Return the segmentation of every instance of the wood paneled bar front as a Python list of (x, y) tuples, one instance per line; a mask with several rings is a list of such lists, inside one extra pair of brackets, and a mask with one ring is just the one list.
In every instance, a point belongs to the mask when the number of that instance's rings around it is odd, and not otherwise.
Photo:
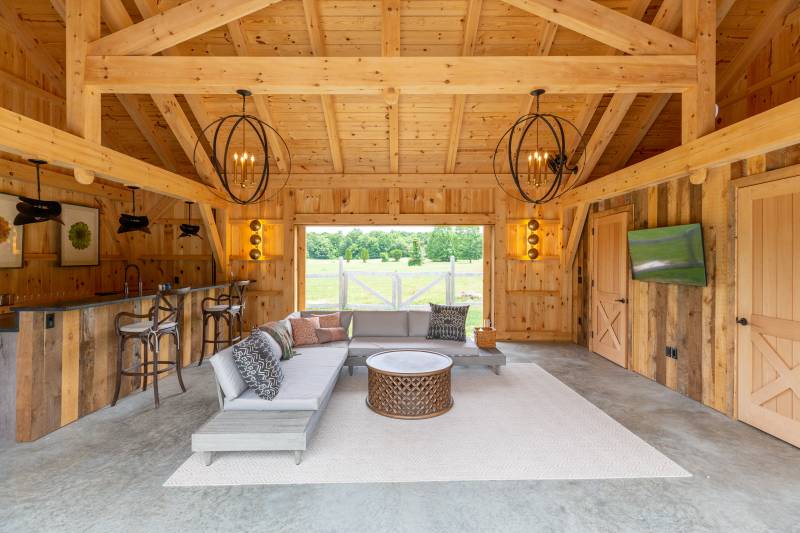
[[(14, 406), (3, 406), (3, 411), (14, 411), (16, 441), (33, 441), (101, 408), (110, 405), (114, 392), (117, 342), (113, 319), (120, 312), (146, 313), (154, 302), (154, 294), (126, 298), (116, 295), (75, 302), (68, 302), (16, 308), (18, 323), (17, 343), (8, 343), (16, 346), (15, 378), (9, 381), (15, 385)], [(180, 361), (184, 367), (200, 359), (202, 331), (202, 299), (226, 291), (227, 283), (194, 288), (185, 296), (182, 303)], [(139, 349), (139, 343), (128, 342), (123, 358), (124, 366), (130, 366)], [(136, 391), (134, 378), (123, 377), (120, 398)], [(167, 354), (174, 354), (174, 342), (165, 338)]]

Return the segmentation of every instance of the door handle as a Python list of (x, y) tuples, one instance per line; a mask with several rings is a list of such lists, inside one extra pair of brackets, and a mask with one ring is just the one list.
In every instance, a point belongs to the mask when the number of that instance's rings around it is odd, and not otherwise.
[(745, 318), (737, 318), (736, 320), (737, 324), (744, 326), (747, 326), (749, 323), (747, 319)]
[(627, 299), (625, 298), (615, 299), (616, 302), (624, 304), (627, 303)]

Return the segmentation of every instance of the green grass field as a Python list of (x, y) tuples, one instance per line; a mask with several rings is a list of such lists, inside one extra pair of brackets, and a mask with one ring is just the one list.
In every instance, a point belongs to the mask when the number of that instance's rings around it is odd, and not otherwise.
[[(349, 272), (378, 273), (431, 273), (423, 276), (402, 277), (402, 297), (404, 301), (419, 290), (434, 280), (436, 273), (447, 272), (451, 266), (446, 262), (426, 262), (420, 266), (408, 267), (406, 257), (398, 262), (383, 262), (378, 259), (363, 262), (359, 258), (345, 264), (345, 270)], [(482, 324), (482, 293), (483, 287), (482, 276), (458, 277), (459, 273), (473, 273), (482, 274), (482, 261), (459, 261), (456, 265), (455, 300), (457, 304), (470, 304), (470, 309), (467, 322), (468, 333), (474, 327)], [(334, 278), (306, 278), (306, 308), (311, 309), (338, 307), (338, 280)], [(392, 300), (392, 290), (393, 278), (387, 274), (379, 276), (363, 276), (359, 278), (367, 285), (390, 301)], [(360, 304), (383, 304), (381, 300), (351, 280), (348, 293), (348, 302)], [(338, 274), (338, 260), (306, 259), (306, 274)], [(445, 283), (442, 281), (413, 301), (411, 305), (427, 307), (428, 303), (445, 303)]]

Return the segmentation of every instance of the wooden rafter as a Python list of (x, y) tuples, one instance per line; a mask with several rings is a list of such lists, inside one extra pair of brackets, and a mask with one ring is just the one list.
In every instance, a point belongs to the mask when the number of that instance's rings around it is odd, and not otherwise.
[(64, 86), (66, 75), (61, 65), (46, 52), (39, 41), (14, 9), (4, 0), (0, 0), (0, 26), (4, 27), (14, 38), (19, 45), (23, 49), (33, 65), (53, 84), (52, 90), (61, 97), (65, 90)]
[[(585, 160), (576, 178), (575, 185), (584, 184), (589, 178), (599, 162), (635, 100), (638, 95), (633, 94), (617, 94), (613, 95), (585, 148)], [(673, 33), (680, 25), (682, 0), (664, 0), (655, 16), (653, 23), (654, 27)], [(596, 108), (601, 100), (595, 95), (590, 97), (585, 113), (577, 122), (586, 128)], [(632, 17), (641, 18), (647, 9), (648, 1), (634, 3), (629, 13)]]
[(180, 199), (206, 203), (216, 206), (226, 206), (219, 199), (213, 190), (205, 185), (111, 149), (94, 142), (34, 120), (0, 107), (0, 150), (23, 157), (39, 157), (48, 161), (51, 165), (72, 170), (78, 166), (115, 183), (137, 185), (146, 190)]
[[(682, 93), (682, 143), (689, 142), (709, 133), (715, 129), (716, 42), (716, 17), (715, 0), (686, 0), (683, 4), (683, 35), (695, 41), (697, 49), (697, 85)], [(702, 183), (706, 176), (705, 172), (690, 175), (692, 183)]]
[[(382, 57), (400, 57), (400, 0), (382, 0)], [(387, 113), (389, 149), (389, 166), (391, 172), (399, 173), (399, 100), (400, 96), (398, 88), (392, 85), (382, 88)]]
[(131, 118), (138, 129), (155, 152), (159, 159), (166, 168), (174, 172), (177, 171), (177, 165), (171, 150), (163, 141), (160, 136), (159, 131), (154, 120), (151, 119), (144, 108), (144, 100), (147, 96), (139, 95), (128, 95), (118, 94), (116, 96), (120, 103)]
[(712, 168), (776, 150), (800, 143), (800, 130), (796, 126), (800, 118), (800, 97), (793, 100), (677, 147), (583, 185), (565, 194), (560, 201), (563, 206), (573, 205), (583, 201), (599, 201), (685, 176), (704, 168)]
[[(682, 92), (696, 83), (695, 56), (565, 56), (530, 57), (520, 56), (433, 57), (240, 57), (234, 63), (223, 57), (175, 57), (89, 56), (87, 82), (104, 93), (197, 94), (233, 94), (237, 88), (246, 87), (258, 94), (380, 94), (387, 88), (412, 94), (519, 94), (527, 93), (532, 86), (543, 88), (552, 93), (573, 93), (577, 90), (588, 93), (645, 92)], [(259, 73), (268, 70), (271, 76), (265, 77)]]
[[(268, 128), (267, 131), (267, 136), (270, 146), (271, 152), (278, 168), (282, 172), (286, 172), (289, 167), (289, 155), (283, 143), (277, 134), (273, 130)], [(241, 56), (247, 56), (249, 52), (246, 40), (241, 27), (241, 19), (227, 24), (228, 31), (237, 54)], [(270, 103), (265, 95), (254, 95), (252, 98), (255, 105), (258, 116), (264, 121), (271, 125), (275, 124), (272, 114)]]
[(280, 0), (217, 0), (213, 3), (206, 0), (191, 0), (140, 22), (94, 41), (89, 46), (89, 54), (94, 55), (152, 55), (167, 49), (275, 3)]
[(511, 5), (587, 36), (629, 54), (694, 54), (694, 43), (616, 11), (591, 0), (503, 0)]
[[(451, 173), (454, 172), (461, 133), (464, 111), (466, 100), (466, 95), (455, 95), (453, 101), (453, 109), (451, 119), (451, 125), (448, 143), (448, 150), (445, 168), (445, 172)], [(469, 0), (465, 22), (465, 26), (464, 41), (462, 47), (462, 56), (473, 56), (475, 41), (479, 24), (483, 0)]]
[[(333, 167), (335, 172), (343, 172), (343, 160), (333, 97), (329, 95), (320, 95), (321, 102)], [(303, 6), (307, 29), (313, 55), (319, 57), (327, 56), (316, 0), (303, 0)]]
[[(66, 0), (66, 130), (99, 144), (101, 140), (101, 124), (102, 110), (100, 93), (86, 84), (86, 57), (89, 43), (100, 35), (101, 16), (99, 0)], [(80, 184), (91, 184), (94, 180), (94, 174), (82, 167), (73, 168), (75, 178)]]
[(717, 86), (717, 95), (725, 95), (742, 76), (745, 70), (752, 62), (756, 56), (775, 35), (784, 23), (784, 18), (791, 9), (796, 8), (798, 4), (797, 0), (775, 0), (758, 25), (734, 57), (731, 62), (720, 75)]

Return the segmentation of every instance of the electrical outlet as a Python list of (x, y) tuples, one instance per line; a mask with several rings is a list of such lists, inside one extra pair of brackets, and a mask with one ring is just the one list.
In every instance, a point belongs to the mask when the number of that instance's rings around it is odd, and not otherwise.
[(678, 351), (676, 347), (669, 346), (665, 346), (665, 356), (677, 360), (678, 356)]
[(52, 313), (47, 313), (45, 317), (45, 328), (47, 329), (51, 329), (55, 327), (55, 315)]
[(673, 347), (672, 350), (672, 358), (676, 360), (678, 359), (678, 351), (676, 347)]

